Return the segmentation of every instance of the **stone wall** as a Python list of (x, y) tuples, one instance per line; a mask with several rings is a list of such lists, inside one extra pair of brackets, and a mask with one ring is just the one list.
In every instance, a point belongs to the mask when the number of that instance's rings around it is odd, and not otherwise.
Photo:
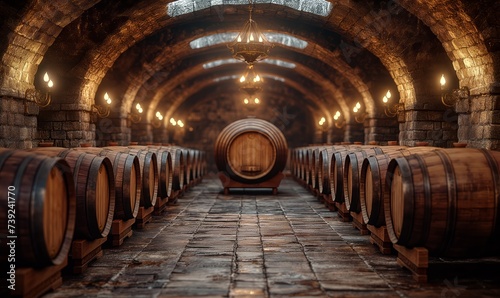
[(37, 142), (35, 141), (37, 132), (37, 116), (39, 112), (39, 107), (33, 102), (27, 102), (21, 99), (10, 97), (0, 97), (0, 147), (23, 149), (31, 148), (37, 146)]

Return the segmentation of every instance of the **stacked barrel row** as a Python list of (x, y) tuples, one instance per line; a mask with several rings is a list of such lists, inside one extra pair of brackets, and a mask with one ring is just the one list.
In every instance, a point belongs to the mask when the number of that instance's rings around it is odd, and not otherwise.
[(343, 207), (353, 216), (359, 213), (363, 224), (379, 228), (386, 228), (392, 243), (408, 248), (423, 247), (427, 249), (430, 255), (452, 257), (472, 257), (484, 255), (500, 255), (500, 152), (483, 149), (387, 146), (344, 145), (334, 146), (321, 145), (297, 148), (292, 151), (290, 168), (295, 179), (320, 198), (324, 199), (328, 206), (334, 205)]
[[(0, 186), (2, 190), (0, 206), (0, 222), (6, 223), (1, 227), (3, 235), (17, 236), (16, 257), (16, 265), (24, 267), (41, 267), (62, 264), (67, 257), (72, 241), (76, 239), (93, 240), (108, 237), (113, 220), (127, 220), (136, 218), (140, 206), (149, 207), (155, 206), (157, 199), (175, 200), (191, 187), (201, 181), (206, 169), (203, 152), (194, 149), (172, 146), (133, 146), (127, 147), (111, 146), (102, 148), (92, 147), (69, 148), (43, 147), (25, 150), (0, 149)], [(6, 260), (9, 253), (3, 246), (1, 259)]]

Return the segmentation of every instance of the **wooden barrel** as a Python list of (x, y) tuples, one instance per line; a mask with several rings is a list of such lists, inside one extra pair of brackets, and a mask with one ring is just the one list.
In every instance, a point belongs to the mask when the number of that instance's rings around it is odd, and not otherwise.
[(380, 147), (374, 147), (361, 149), (352, 151), (346, 156), (344, 165), (343, 178), (344, 200), (347, 210), (357, 213), (361, 212), (360, 197), (360, 177), (361, 169), (364, 159), (370, 156), (391, 152), (404, 148), (401, 146), (382, 146)]
[(328, 146), (323, 148), (320, 153), (318, 163), (319, 163), (318, 176), (318, 189), (321, 193), (326, 194), (331, 194), (330, 171), (331, 166), (332, 156), (335, 152), (347, 150), (345, 145), (335, 145), (333, 146)]
[(138, 157), (140, 167), (142, 183), (142, 187), (140, 199), (140, 206), (147, 208), (152, 207), (156, 204), (157, 197), (158, 193), (158, 178), (157, 157), (156, 153), (150, 151), (145, 148), (144, 149), (115, 146), (112, 146), (104, 148), (107, 149), (117, 151), (134, 155)]
[(392, 242), (409, 247), (424, 247), (428, 249), (430, 256), (469, 257), (492, 253), (500, 254), (500, 152), (490, 151), (483, 149), (440, 149), (423, 153), (392, 159), (388, 167), (386, 181), (387, 191), (384, 195), (384, 205), (387, 230)]
[(410, 155), (414, 153), (419, 153), (437, 149), (436, 147), (402, 147), (401, 149), (374, 156), (370, 156), (364, 159), (360, 173), (359, 184), (359, 201), (361, 206), (361, 210), (364, 222), (370, 225), (377, 227), (385, 226), (385, 220), (383, 198), (383, 194), (386, 188), (385, 185), (386, 174), (388, 165), (391, 159)]
[(315, 146), (312, 148), (311, 173), (311, 185), (312, 189), (317, 190), (319, 189), (319, 181), (318, 176), (320, 169), (320, 159), (319, 159), (321, 151), (327, 147), (325, 146)]
[(73, 148), (73, 150), (91, 153), (109, 158), (113, 168), (115, 187), (115, 209), (113, 218), (116, 219), (126, 220), (136, 218), (139, 209), (142, 190), (142, 181), (139, 161), (138, 157), (132, 154), (125, 153), (118, 151), (93, 147), (87, 147), (85, 148)]
[(109, 158), (90, 153), (64, 148), (56, 147), (33, 148), (29, 151), (49, 156), (64, 158), (68, 163), (72, 171), (75, 184), (76, 194), (76, 219), (75, 234), (74, 238), (93, 240), (106, 237), (110, 231), (113, 219), (115, 206), (115, 185), (113, 167)]
[(170, 151), (165, 148), (158, 146), (151, 145), (149, 146), (130, 146), (130, 148), (136, 149), (147, 150), (155, 153), (157, 158), (158, 180), (158, 197), (163, 198), (167, 198), (171, 195), (172, 171), (172, 160)]
[[(75, 189), (72, 172), (67, 162), (61, 158), (55, 158), (18, 150), (0, 149), (0, 187), (2, 191), (0, 198), (0, 221), (2, 225), (0, 229), (1, 235), (15, 236), (15, 257), (16, 267), (39, 267), (62, 264), (67, 258), (74, 234), (76, 214), (76, 202)], [(12, 239), (8, 238), (2, 241), (1, 259), (7, 261), (10, 250), (7, 243)]]
[(338, 150), (333, 153), (330, 163), (330, 187), (333, 201), (340, 203), (344, 203), (344, 191), (343, 176), (345, 160), (348, 154), (354, 150), (357, 150), (365, 148), (373, 148), (373, 146), (355, 145), (344, 145), (343, 144), (344, 148), (339, 147)]
[(288, 151), (286, 140), (284, 136), (278, 128), (271, 123), (264, 120), (253, 118), (246, 118), (232, 123), (223, 129), (219, 135), (215, 143), (215, 160), (218, 171), (226, 173), (232, 179), (241, 183), (254, 184), (262, 182), (272, 178), (282, 171), (286, 166)]
[(174, 192), (182, 190), (184, 185), (185, 169), (185, 165), (183, 151), (180, 147), (174, 146), (164, 146), (164, 148), (170, 152), (172, 160), (172, 186), (171, 188)]

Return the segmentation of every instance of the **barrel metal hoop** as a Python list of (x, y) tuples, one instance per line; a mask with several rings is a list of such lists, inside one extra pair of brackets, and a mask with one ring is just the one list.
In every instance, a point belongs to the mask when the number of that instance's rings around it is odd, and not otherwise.
[[(408, 219), (403, 221), (400, 237), (398, 243), (405, 245), (410, 241), (412, 232), (413, 230), (415, 201), (414, 198), (414, 184), (412, 172), (409, 163), (408, 159), (404, 158), (396, 158), (397, 166), (399, 166), (402, 177), (403, 196), (404, 206), (403, 210), (404, 218)], [(388, 191), (391, 191), (392, 183), (392, 178), (389, 180), (391, 184), (386, 184), (389, 186)]]
[[(446, 252), (450, 248), (455, 237), (457, 217), (457, 187), (456, 178), (452, 164), (452, 163), (448, 154), (442, 150), (435, 150), (434, 152), (439, 156), (443, 163), (445, 170), (446, 179), (447, 183), (448, 197), (448, 214), (447, 218), (446, 225), (444, 240), (439, 250), (441, 252)], [(430, 219), (428, 222), (430, 223)]]
[(496, 207), (494, 211), (494, 221), (493, 225), (494, 229), (490, 239), (489, 243), (500, 243), (500, 222), (499, 218), (500, 214), (500, 175), (498, 165), (495, 159), (491, 155), (489, 150), (485, 149), (480, 149), (487, 161), (489, 165), (494, 183), (495, 187), (495, 194), (494, 203)]
[(420, 238), (417, 243), (420, 244), (424, 243), (427, 241), (430, 231), (431, 223), (432, 195), (430, 178), (429, 174), (428, 169), (424, 160), (419, 154), (414, 154), (414, 156), (418, 162), (419, 165), (422, 172), (424, 192), (424, 212), (422, 226), (422, 233)]
[[(35, 233), (31, 233), (31, 244), (33, 245), (33, 249), (36, 253), (37, 259), (39, 258), (45, 260), (49, 259), (50, 255), (45, 246), (40, 244), (45, 243), (45, 234), (43, 222), (43, 216), (35, 216), (36, 212), (40, 212), (44, 210), (43, 205), (45, 199), (43, 196), (47, 195), (45, 191), (41, 192), (36, 190), (41, 188), (44, 189), (46, 185), (50, 171), (39, 171), (43, 164), (39, 164), (35, 170), (36, 174), (33, 180), (33, 184), (31, 189), (29, 206), (30, 222), (30, 231), (38, 231)], [(23, 175), (31, 161), (33, 160), (34, 156), (30, 156), (26, 158), (19, 164), (14, 183), (13, 183), (17, 190), (21, 185)], [(54, 165), (52, 162), (50, 166)]]
[[(97, 216), (96, 202), (94, 201), (89, 202), (89, 199), (92, 198), (97, 199), (97, 193), (92, 196), (86, 194), (93, 192), (97, 188), (98, 174), (102, 163), (96, 162), (96, 157), (93, 157), (88, 170), (88, 177), (85, 177), (87, 182), (85, 192), (86, 192), (85, 199), (85, 206), (84, 210), (86, 211), (85, 217), (88, 225), (88, 231), (92, 239), (96, 239), (107, 236), (106, 231), (101, 232), (98, 226), (97, 221), (98, 221)], [(96, 173), (95, 177), (90, 177), (91, 173)]]
[(7, 150), (0, 153), (0, 169), (1, 169), (4, 163), (15, 151), (15, 150)]
[[(378, 161), (375, 157), (368, 157), (366, 160), (368, 161), (372, 176), (372, 182), (373, 186), (372, 192), (372, 196), (378, 196), (378, 204), (374, 204), (373, 197), (372, 200), (372, 207), (371, 214), (369, 214), (370, 221), (368, 223), (374, 225), (378, 223), (371, 220), (373, 214), (379, 215), (378, 222), (382, 221), (381, 220), (381, 216), (383, 213), (383, 205), (382, 188), (383, 186), (381, 182), (380, 167)], [(373, 189), (378, 189), (381, 191), (378, 193), (373, 193)]]

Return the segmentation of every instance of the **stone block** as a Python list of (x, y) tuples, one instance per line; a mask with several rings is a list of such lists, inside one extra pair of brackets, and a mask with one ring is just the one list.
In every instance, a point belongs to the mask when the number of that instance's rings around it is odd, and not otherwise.
[(24, 126), (25, 124), (25, 119), (24, 115), (20, 114), (15, 114), (14, 117), (14, 125), (19, 126)]
[(81, 131), (71, 131), (67, 132), (67, 135), (68, 139), (72, 140), (77, 139), (82, 139), (84, 137), (84, 133)]
[(65, 131), (55, 130), (50, 132), (51, 139), (57, 139), (62, 140), (66, 139), (66, 133)]
[(81, 129), (81, 127), (80, 122), (64, 122), (62, 126), (62, 129), (66, 131), (76, 131)]

